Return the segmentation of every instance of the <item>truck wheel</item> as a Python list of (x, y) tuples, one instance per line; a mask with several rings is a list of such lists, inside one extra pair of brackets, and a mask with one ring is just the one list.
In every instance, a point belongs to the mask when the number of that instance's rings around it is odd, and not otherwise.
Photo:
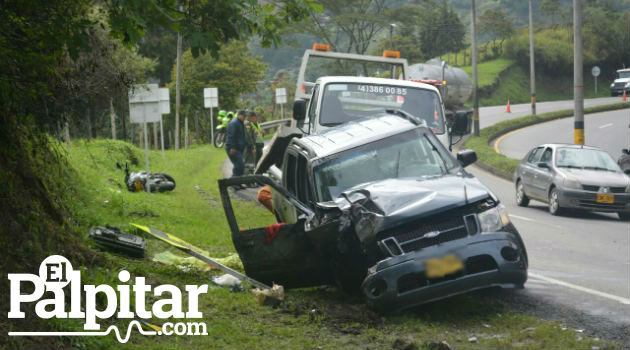
[(625, 212), (625, 211), (623, 212), (618, 212), (619, 219), (623, 221), (630, 221), (630, 212)]
[(524, 192), (524, 190), (523, 185), (521, 180), (518, 180), (516, 186), (516, 203), (518, 206), (527, 207), (529, 203), (530, 199), (528, 198)]

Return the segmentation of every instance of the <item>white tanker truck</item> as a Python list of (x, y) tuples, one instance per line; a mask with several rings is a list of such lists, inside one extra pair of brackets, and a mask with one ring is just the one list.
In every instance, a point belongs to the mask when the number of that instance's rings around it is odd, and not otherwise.
[(472, 115), (472, 110), (463, 106), (469, 99), (472, 93), (472, 84), (468, 74), (461, 69), (449, 66), (444, 62), (436, 59), (432, 59), (426, 63), (415, 64), (408, 66), (408, 79), (437, 85), (440, 90), (445, 106), (448, 119), (450, 114), (459, 113), (467, 113)]

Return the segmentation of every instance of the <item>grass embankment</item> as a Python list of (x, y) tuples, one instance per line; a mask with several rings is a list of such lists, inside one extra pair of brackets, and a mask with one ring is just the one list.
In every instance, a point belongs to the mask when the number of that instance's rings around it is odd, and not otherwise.
[[(505, 105), (509, 99), (512, 104), (530, 102), (530, 91), (529, 70), (518, 65), (513, 59), (499, 58), (479, 63), (477, 68), (478, 74), (479, 102), (480, 106), (486, 106)], [(573, 98), (573, 77), (553, 77), (539, 72), (536, 77), (536, 93), (538, 102), (546, 101), (565, 100)], [(584, 74), (584, 88), (585, 98), (610, 97), (609, 81), (600, 77), (598, 84), (598, 93), (594, 91), (594, 80), (589, 71)], [(466, 72), (472, 80), (472, 66), (467, 66), (459, 67)], [(472, 106), (472, 101), (468, 101), (468, 105)]]
[[(208, 327), (209, 336), (142, 336), (133, 330), (130, 342), (121, 346), (112, 333), (105, 337), (71, 337), (64, 340), (66, 344), (81, 348), (173, 349), (248, 348), (435, 348), (435, 342), (445, 341), (460, 349), (516, 348), (523, 349), (556, 348), (590, 349), (594, 346), (616, 347), (601, 341), (582, 337), (570, 329), (564, 329), (560, 323), (540, 320), (518, 312), (497, 294), (480, 293), (456, 297), (397, 315), (381, 316), (370, 311), (360, 298), (347, 297), (338, 292), (313, 288), (288, 291), (285, 303), (277, 308), (259, 306), (248, 292), (233, 293), (221, 288), (210, 287), (209, 293), (201, 296), (199, 308), (203, 315)], [(178, 182), (174, 192), (160, 194), (130, 193), (122, 185), (123, 173), (114, 166), (116, 161), (136, 161), (141, 164), (132, 168), (141, 171), (144, 157), (142, 151), (123, 142), (101, 140), (90, 142), (74, 142), (67, 156), (80, 175), (76, 186), (79, 190), (71, 207), (74, 211), (78, 227), (83, 231), (86, 244), (95, 249), (87, 239), (88, 228), (92, 225), (116, 225), (128, 231), (130, 222), (144, 224), (176, 235), (208, 251), (211, 256), (220, 257), (234, 252), (228, 228), (220, 202), (217, 181), (222, 175), (219, 169), (225, 157), (224, 151), (207, 146), (199, 146), (177, 152), (167, 151), (163, 161), (159, 152), (151, 151), (151, 170), (170, 173)], [(184, 290), (184, 284), (205, 284), (218, 272), (183, 271), (175, 267), (152, 262), (154, 253), (170, 250), (177, 255), (183, 255), (160, 241), (150, 238), (145, 259), (134, 259), (102, 252), (108, 263), (101, 267), (91, 267), (83, 271), (83, 284), (117, 284), (117, 272), (126, 268), (133, 276), (145, 276), (151, 285), (173, 284)], [(263, 225), (258, 221), (267, 213), (262, 207), (249, 203), (234, 201), (235, 211), (246, 212), (247, 220), (238, 223), (243, 227)], [(54, 330), (81, 331), (83, 323), (78, 320), (57, 320), (53, 324)], [(114, 324), (125, 330), (128, 320), (110, 319), (101, 323), (101, 328)], [(20, 348), (22, 338), (12, 338), (5, 348)], [(212, 200), (205, 199), (197, 193), (195, 185), (204, 190)], [(154, 318), (153, 323), (160, 324), (164, 322)], [(478, 339), (474, 342), (467, 340), (473, 336)]]
[[(500, 76), (503, 72), (515, 64), (514, 60), (503, 58), (482, 62), (477, 65), (478, 83), (478, 88), (482, 90), (489, 88), (496, 84), (498, 84)], [(459, 67), (468, 74), (472, 82), (472, 66)]]
[[(492, 90), (482, 91), (480, 94), (480, 106), (505, 105), (509, 97), (511, 103), (526, 103), (530, 102), (530, 89), (529, 70), (515, 64), (509, 67), (501, 74), (497, 84)], [(536, 95), (539, 102), (545, 101), (568, 100), (573, 98), (573, 78), (569, 76), (551, 77), (546, 74), (537, 74), (536, 79)], [(585, 98), (610, 97), (609, 81), (605, 79), (599, 79), (598, 84), (598, 93), (595, 95), (593, 77), (589, 74), (584, 74), (584, 90)], [(480, 79), (483, 73), (479, 73)]]
[[(499, 153), (495, 152), (492, 141), (503, 134), (520, 128), (539, 123), (572, 116), (574, 110), (562, 110), (558, 111), (536, 115), (530, 115), (500, 122), (489, 127), (481, 129), (479, 137), (470, 137), (466, 142), (464, 147), (475, 150), (479, 159), (477, 164), (483, 168), (497, 175), (511, 180), (519, 160), (511, 158)], [(626, 102), (612, 104), (585, 108), (585, 114), (601, 112), (625, 108), (630, 108), (630, 103)]]

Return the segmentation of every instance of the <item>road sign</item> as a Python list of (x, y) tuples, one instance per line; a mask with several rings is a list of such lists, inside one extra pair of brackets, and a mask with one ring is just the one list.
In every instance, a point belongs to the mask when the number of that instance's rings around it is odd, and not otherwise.
[(167, 88), (160, 88), (159, 90), (160, 104), (160, 113), (163, 114), (170, 114), (170, 104), (169, 89)]
[(595, 66), (593, 67), (591, 72), (594, 77), (598, 77), (599, 76), (601, 72), (599, 67), (597, 66)]
[(284, 88), (276, 88), (276, 103), (279, 104), (286, 104), (287, 102), (287, 98), (286, 89)]
[(159, 122), (161, 119), (159, 89), (157, 84), (148, 84), (144, 85), (135, 85), (129, 92), (129, 106), (131, 123), (140, 123)]
[(211, 108), (218, 107), (218, 88), (204, 88), (204, 107), (207, 108)]

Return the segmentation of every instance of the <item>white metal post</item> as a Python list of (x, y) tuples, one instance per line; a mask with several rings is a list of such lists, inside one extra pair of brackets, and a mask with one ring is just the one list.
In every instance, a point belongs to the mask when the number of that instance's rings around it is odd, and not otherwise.
[(164, 139), (163, 126), (162, 117), (160, 120), (160, 138), (161, 144), (162, 158), (165, 159), (164, 144)]
[(211, 128), (211, 142), (213, 146), (214, 144), (214, 137), (215, 137), (214, 133), (215, 129), (214, 131), (213, 113), (213, 109), (211, 106), (210, 110), (210, 114)]

